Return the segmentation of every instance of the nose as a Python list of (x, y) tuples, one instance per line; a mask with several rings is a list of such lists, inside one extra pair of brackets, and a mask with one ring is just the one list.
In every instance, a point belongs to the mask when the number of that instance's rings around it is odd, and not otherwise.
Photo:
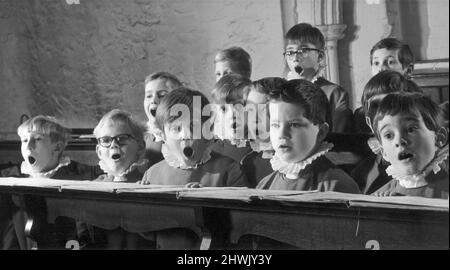
[(158, 104), (159, 100), (159, 99), (156, 94), (154, 95), (150, 98), (150, 104)]
[(289, 139), (290, 137), (289, 126), (287, 125), (281, 125), (280, 129), (279, 130), (279, 138), (282, 139)]
[(402, 146), (403, 147), (408, 145), (408, 141), (406, 137), (401, 135), (399, 137), (398, 135), (396, 142), (395, 141), (395, 146), (398, 147)]
[(180, 139), (182, 140), (186, 140), (190, 139), (190, 126), (183, 126), (180, 133)]
[(118, 144), (116, 139), (113, 139), (110, 146), (110, 149), (120, 148), (120, 145)]
[(386, 63), (384, 64), (380, 67), (380, 68), (379, 72), (388, 70), (389, 68), (389, 67)]
[(31, 138), (25, 143), (26, 145), (26, 149), (34, 149), (36, 144), (34, 139), (32, 138)]

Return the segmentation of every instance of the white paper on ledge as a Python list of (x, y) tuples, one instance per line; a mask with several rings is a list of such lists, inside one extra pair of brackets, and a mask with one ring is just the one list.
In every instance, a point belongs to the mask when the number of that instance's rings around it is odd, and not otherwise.
[(236, 200), (248, 202), (262, 199), (266, 197), (273, 196), (287, 196), (300, 195), (308, 193), (313, 193), (318, 191), (298, 191), (276, 190), (267, 190), (246, 188), (242, 188), (238, 189), (234, 188), (222, 187), (223, 188), (207, 189), (201, 188), (197, 189), (193, 189), (179, 192), (178, 195), (179, 198), (206, 198), (211, 199), (232, 200)]
[(0, 186), (16, 186), (31, 187), (52, 188), (50, 187), (58, 188), (62, 186), (69, 185), (89, 185), (93, 181), (83, 180), (63, 180), (44, 178), (19, 178), (9, 177), (3, 178), (3, 176), (0, 180)]
[(167, 185), (165, 186), (159, 186), (158, 188), (148, 189), (121, 189), (117, 190), (117, 193), (155, 193), (172, 192), (176, 192), (178, 197), (180, 193), (203, 192), (216, 192), (219, 190), (224, 190), (224, 189), (236, 191), (234, 190), (246, 190), (249, 188), (243, 187), (210, 187), (194, 188), (190, 188), (183, 186), (185, 185), (179, 186), (173, 186)]
[(400, 196), (380, 197), (369, 195), (334, 192), (316, 192), (318, 193), (305, 194), (293, 196), (271, 196), (262, 199), (296, 202), (342, 202), (352, 206), (374, 206), (378, 205), (382, 206), (391, 205), (418, 206), (418, 207), (439, 208), (443, 210), (449, 210), (449, 200), (408, 196)]

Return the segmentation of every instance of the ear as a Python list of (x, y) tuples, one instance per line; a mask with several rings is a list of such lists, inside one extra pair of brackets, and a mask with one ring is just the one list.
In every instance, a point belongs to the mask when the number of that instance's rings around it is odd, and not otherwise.
[(318, 55), (319, 62), (320, 61), (321, 61), (325, 59), (325, 52), (322, 50), (321, 50)]
[(99, 159), (101, 160), (100, 148), (101, 146), (97, 144), (96, 147), (96, 152)]
[(441, 148), (445, 146), (448, 142), (448, 132), (447, 128), (443, 127), (442, 127), (437, 131), (436, 136), (436, 146), (439, 148)]
[(405, 77), (410, 78), (410, 77), (412, 74), (414, 70), (414, 64), (409, 64), (407, 68), (405, 70), (404, 68), (404, 73)]
[(55, 143), (55, 147), (54, 150), (57, 154), (58, 155), (62, 154), (62, 151), (63, 153), (65, 146), (64, 148), (64, 143), (60, 141), (59, 141)]
[(319, 142), (321, 142), (325, 139), (329, 132), (329, 127), (328, 123), (325, 122), (319, 126), (319, 132), (318, 132), (316, 141)]

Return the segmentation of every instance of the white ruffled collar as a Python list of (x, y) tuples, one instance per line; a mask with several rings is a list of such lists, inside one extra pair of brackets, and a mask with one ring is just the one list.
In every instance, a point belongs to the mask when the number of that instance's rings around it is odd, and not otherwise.
[(58, 165), (53, 169), (46, 172), (33, 172), (29, 164), (24, 161), (21, 165), (21, 171), (23, 174), (27, 174), (34, 178), (50, 178), (62, 167), (69, 165), (71, 161), (70, 157), (63, 155), (60, 159)]
[(146, 159), (140, 159), (140, 160), (130, 165), (127, 170), (124, 171), (118, 174), (114, 173), (107, 169), (107, 167), (102, 160), (99, 161), (99, 165), (102, 170), (109, 176), (113, 178), (113, 182), (124, 182), (128, 181), (127, 176), (129, 174), (140, 167), (146, 166), (147, 165), (149, 161)]
[(163, 140), (163, 132), (158, 128), (150, 121), (148, 121), (147, 124), (147, 129), (150, 134), (153, 135), (155, 143), (156, 142), (164, 141)]
[(367, 143), (369, 147), (375, 155), (376, 154), (380, 154), (382, 150), (382, 147), (380, 143), (376, 137), (370, 137), (367, 141)]
[(198, 163), (192, 164), (188, 164), (184, 161), (179, 159), (178, 157), (173, 154), (166, 148), (165, 144), (163, 144), (161, 150), (161, 152), (165, 160), (169, 166), (176, 168), (183, 169), (183, 170), (194, 169), (201, 165), (206, 163), (211, 159), (212, 145), (210, 144), (203, 152), (203, 154), (201, 158)]
[(232, 145), (236, 146), (238, 148), (243, 148), (247, 146), (248, 140), (244, 139), (227, 139), (230, 143)]
[(309, 165), (315, 160), (320, 157), (326, 154), (330, 150), (335, 146), (331, 143), (326, 142), (322, 142), (322, 143), (316, 153), (305, 159), (299, 162), (293, 163), (287, 162), (281, 159), (275, 154), (271, 160), (270, 160), (272, 167), (274, 171), (278, 171), (286, 175), (286, 177), (290, 179), (294, 179), (298, 178), (299, 173)]
[(272, 145), (270, 141), (266, 142), (261, 141), (257, 140), (250, 140), (249, 143), (252, 150), (256, 152), (273, 151), (273, 149)]
[(416, 174), (412, 175), (406, 175), (399, 173), (397, 169), (391, 165), (386, 169), (386, 173), (391, 176), (396, 180), (399, 181), (399, 185), (405, 188), (416, 188), (425, 186), (429, 183), (426, 181), (426, 177), (431, 173), (436, 174), (441, 170), (441, 164), (448, 158), (449, 152), (449, 146), (447, 145), (437, 151), (435, 156), (431, 162), (423, 169), (421, 173)]

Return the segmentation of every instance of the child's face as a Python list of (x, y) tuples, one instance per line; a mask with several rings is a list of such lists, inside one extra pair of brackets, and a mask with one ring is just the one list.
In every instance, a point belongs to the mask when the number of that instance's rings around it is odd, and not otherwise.
[[(133, 138), (132, 132), (128, 124), (123, 123), (120, 121), (107, 121), (99, 131), (97, 138), (99, 142), (96, 147), (97, 154), (99, 158), (107, 168), (108, 172), (119, 174), (126, 170), (135, 162), (137, 162), (144, 148), (144, 146)], [(103, 146), (101, 143), (103, 140)]]
[(215, 64), (215, 72), (216, 82), (220, 80), (222, 77), (235, 72), (233, 72), (232, 64), (228, 61), (220, 61)]
[(396, 71), (404, 75), (407, 70), (406, 68), (404, 69), (398, 57), (398, 50), (396, 49), (392, 50), (384, 48), (373, 51), (372, 60), (371, 67), (373, 76), (384, 70), (391, 70)]
[(403, 174), (408, 175), (419, 173), (433, 158), (437, 149), (436, 144), (436, 133), (430, 130), (426, 127), (422, 117), (419, 112), (412, 114), (398, 114), (394, 116), (387, 115), (378, 122), (378, 132), (381, 139), (381, 143), (383, 151), (383, 157), (389, 162), (398, 170)]
[(316, 147), (320, 128), (319, 125), (315, 125), (309, 120), (304, 117), (304, 110), (300, 105), (283, 102), (272, 102), (269, 104), (270, 120), (270, 139), (277, 156), (283, 160), (289, 162), (298, 162), (308, 158)]
[(246, 123), (246, 118), (245, 109), (244, 105), (240, 102), (235, 102), (237, 103), (219, 104), (217, 108), (214, 126), (215, 132), (221, 139), (225, 139), (230, 140), (233, 145), (242, 140), (246, 139), (247, 128)]
[(156, 110), (160, 102), (160, 101), (170, 90), (166, 85), (166, 80), (162, 79), (158, 79), (150, 81), (145, 85), (145, 89), (144, 106), (145, 112), (149, 120), (154, 118), (156, 114)]
[(314, 50), (308, 50), (308, 48), (313, 49), (317, 49), (317, 47), (311, 43), (297, 42), (290, 42), (286, 47), (286, 51), (295, 52), (304, 49), (302, 53), (297, 53), (291, 56), (286, 55), (285, 58), (290, 70), (297, 73), (301, 73), (301, 70), (312, 69), (317, 70), (319, 69), (320, 53)]
[(165, 138), (164, 141), (166, 146), (168, 150), (178, 158), (178, 160), (183, 161), (186, 163), (195, 163), (199, 161), (202, 157), (205, 150), (208, 145), (208, 141), (204, 139), (200, 138), (192, 138), (196, 134), (191, 134), (190, 125), (187, 121), (183, 121), (180, 117), (172, 122), (164, 124), (164, 134)]
[(258, 92), (252, 87), (249, 93), (246, 101), (247, 105), (251, 111), (252, 112), (247, 115), (252, 116), (252, 113), (256, 115), (256, 123), (254, 123), (254, 128), (250, 128), (250, 121), (255, 119), (248, 119), (248, 124), (249, 126), (248, 131), (250, 135), (259, 140), (264, 142), (269, 141), (269, 127), (270, 123), (267, 99), (266, 95)]
[(22, 134), (19, 134), (21, 139), (21, 152), (24, 159), (27, 164), (28, 164), (32, 171), (37, 173), (42, 172), (46, 172), (53, 169), (58, 165), (59, 161), (59, 156), (63, 149), (62, 143), (58, 142), (52, 142), (50, 136), (42, 134), (26, 132)]

